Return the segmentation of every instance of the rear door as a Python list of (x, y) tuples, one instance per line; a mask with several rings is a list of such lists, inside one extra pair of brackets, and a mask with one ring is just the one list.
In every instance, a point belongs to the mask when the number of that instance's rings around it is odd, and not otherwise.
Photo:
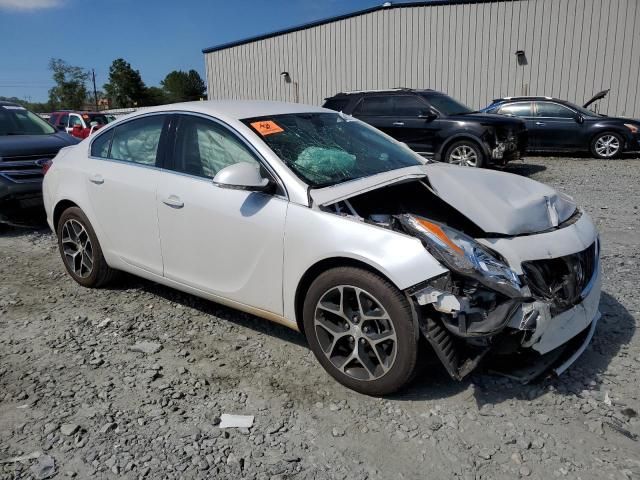
[(534, 113), (533, 101), (518, 101), (502, 105), (497, 111), (497, 113), (520, 118), (525, 121), (526, 126), (528, 133), (528, 148), (531, 150), (537, 150), (539, 141), (538, 136), (539, 131), (536, 127), (536, 119)]
[(578, 113), (573, 110), (563, 105), (549, 101), (535, 101), (535, 110), (536, 114), (534, 127), (536, 136), (538, 140), (538, 148), (551, 151), (560, 150), (576, 150), (584, 143), (582, 139), (584, 135), (584, 124), (577, 122)]
[(96, 221), (109, 240), (104, 244), (124, 262), (162, 276), (162, 261), (156, 205), (156, 192), (162, 155), (162, 144), (166, 134), (168, 116), (164, 114), (151, 114), (125, 122), (97, 136), (91, 145), (91, 157), (87, 163), (86, 182), (89, 197)]

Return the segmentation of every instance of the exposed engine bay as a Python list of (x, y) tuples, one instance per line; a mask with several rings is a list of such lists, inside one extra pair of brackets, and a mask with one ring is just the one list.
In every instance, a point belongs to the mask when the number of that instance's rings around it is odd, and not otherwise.
[[(566, 201), (560, 208), (543, 205), (550, 227), (536, 233), (525, 227), (520, 234), (509, 234), (502, 231), (488, 232), (442, 198), (426, 177), (381, 187), (323, 206), (323, 210), (418, 238), (428, 252), (450, 272), (409, 288), (406, 293), (414, 303), (421, 331), (451, 376), (459, 380), (475, 369), (485, 356), (501, 370), (500, 366), (522, 364), (524, 371), (515, 373), (513, 368), (501, 373), (529, 382), (559, 363), (556, 374), (566, 369), (588, 344), (598, 317), (599, 285), (599, 247), (597, 237), (585, 248), (567, 255), (554, 256), (551, 248), (543, 258), (526, 258), (526, 244), (522, 243), (517, 262), (513, 262), (514, 254), (510, 251), (511, 263), (492, 245), (501, 245), (514, 239), (530, 238), (530, 242), (550, 241), (553, 233), (576, 225), (583, 213)], [(494, 360), (509, 355), (509, 362)]]

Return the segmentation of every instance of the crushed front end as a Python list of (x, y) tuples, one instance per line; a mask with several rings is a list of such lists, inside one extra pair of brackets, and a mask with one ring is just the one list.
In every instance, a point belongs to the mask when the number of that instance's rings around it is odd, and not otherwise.
[[(601, 277), (599, 259), (599, 241), (596, 234), (587, 247), (568, 254), (554, 255), (554, 241), (567, 236), (567, 231), (558, 235), (548, 232), (542, 234), (523, 237), (508, 252), (513, 261), (507, 262), (497, 249), (489, 251), (512, 270), (517, 277), (508, 288), (498, 283), (493, 285), (456, 270), (411, 289), (407, 292), (414, 301), (418, 312), (421, 331), (451, 376), (459, 380), (475, 369), (482, 360), (494, 371), (524, 382), (528, 382), (550, 371), (561, 374), (578, 358), (590, 341), (600, 315), (598, 310), (601, 288)], [(586, 217), (579, 225), (569, 226), (584, 242), (589, 221)], [(509, 244), (506, 237), (491, 246)], [(536, 251), (546, 251), (545, 257), (535, 258)], [(521, 256), (521, 261), (515, 264), (513, 256)], [(528, 244), (537, 246), (527, 249)]]

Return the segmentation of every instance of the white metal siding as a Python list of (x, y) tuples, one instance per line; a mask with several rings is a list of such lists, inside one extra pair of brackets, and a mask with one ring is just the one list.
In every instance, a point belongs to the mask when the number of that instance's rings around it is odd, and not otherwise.
[[(640, 0), (514, 0), (451, 5), (415, 6), (380, 10), (204, 54), (210, 98), (261, 99), (295, 101), (295, 85), (285, 83), (280, 73), (287, 70), (298, 86), (300, 103), (321, 104), (324, 98), (341, 91), (398, 87), (431, 88), (446, 92), (475, 108), (484, 107), (495, 97), (519, 95), (548, 95), (570, 100), (580, 104), (602, 89), (611, 88), (609, 96), (600, 103), (600, 112), (640, 118)], [(517, 66), (516, 50), (525, 50), (528, 66)]]

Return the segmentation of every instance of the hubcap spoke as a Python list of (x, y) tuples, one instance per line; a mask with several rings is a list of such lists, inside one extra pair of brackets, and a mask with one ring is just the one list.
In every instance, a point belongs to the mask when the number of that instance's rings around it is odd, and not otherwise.
[(397, 345), (397, 339), (393, 324), (388, 314), (380, 302), (368, 292), (360, 288), (347, 285), (341, 285), (332, 288), (322, 295), (315, 309), (314, 322), (316, 337), (324, 354), (339, 371), (355, 379), (368, 381), (380, 378), (391, 368), (395, 360)]
[(61, 237), (61, 246), (64, 258), (69, 268), (76, 275), (82, 278), (86, 278), (91, 274), (93, 267), (93, 250), (89, 234), (81, 223), (74, 219), (71, 219), (66, 221), (62, 228)]
[(598, 154), (604, 157), (612, 157), (619, 151), (620, 147), (620, 143), (617, 137), (613, 135), (605, 135), (597, 139), (595, 146), (595, 149)]

